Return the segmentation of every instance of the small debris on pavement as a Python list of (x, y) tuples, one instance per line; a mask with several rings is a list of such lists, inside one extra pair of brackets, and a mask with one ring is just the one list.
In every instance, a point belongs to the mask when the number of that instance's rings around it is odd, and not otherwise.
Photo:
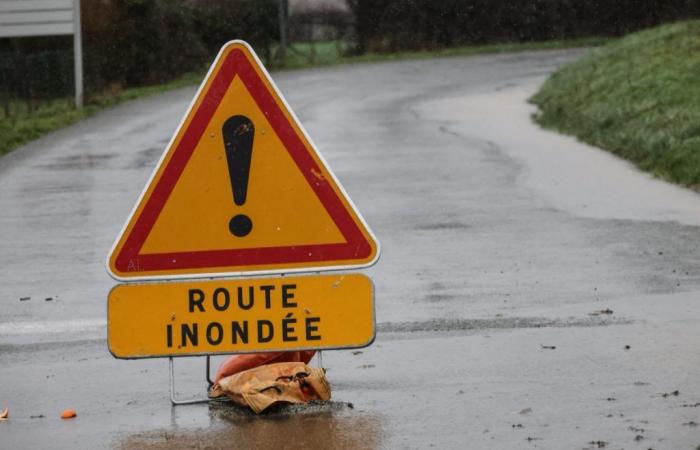
[(589, 313), (590, 316), (611, 315), (613, 314), (613, 310), (606, 308), (606, 309), (594, 311), (593, 313)]
[(352, 354), (354, 355), (358, 355), (364, 353), (361, 351), (353, 351)]
[(528, 408), (530, 407), (520, 410), (519, 413), (521, 415), (526, 415), (532, 412), (532, 408)]
[(523, 428), (523, 425), (519, 423), (517, 424), (512, 424), (512, 428)]
[(681, 406), (684, 407), (696, 408), (700, 406), (700, 402), (697, 403), (691, 404), (686, 403)]
[(40, 415), (30, 415), (30, 419), (37, 419), (44, 418), (46, 417), (42, 414), (38, 414)]
[(639, 381), (635, 381), (634, 384), (634, 386), (646, 386), (650, 384), (651, 383)]
[(357, 368), (364, 369), (374, 368), (376, 366), (373, 364), (365, 364), (367, 365), (362, 365)]
[(64, 419), (71, 419), (76, 417), (77, 415), (76, 411), (73, 409), (69, 409), (71, 408), (64, 410), (61, 414), (61, 418)]
[(669, 393), (664, 393), (663, 392), (662, 397), (665, 398), (672, 396), (679, 396), (680, 393), (679, 390), (676, 390)]
[(0, 421), (3, 421), (8, 419), (9, 417), (9, 410), (10, 409), (6, 408), (4, 410), (0, 412)]
[(47, 297), (46, 296), (45, 301), (50, 302), (48, 301), (53, 301), (53, 297)]
[(552, 346), (542, 345), (541, 346), (542, 349), (551, 350), (555, 350), (556, 348), (556, 346)]
[(626, 350), (630, 350), (631, 348), (631, 346), (629, 345), (625, 345), (624, 348)]
[(634, 439), (634, 441), (638, 442), (646, 438), (642, 435), (636, 435)]
[(31, 299), (31, 297), (21, 297), (20, 296), (19, 301), (27, 301)]
[(607, 399), (606, 397), (606, 401), (613, 402), (611, 401), (616, 401), (616, 398), (612, 397), (608, 397)]
[(694, 421), (689, 421), (691, 422), (683, 423), (684, 426), (696, 427), (699, 424)]
[(608, 443), (605, 441), (597, 440), (599, 441), (590, 441), (589, 444), (590, 445), (594, 446), (596, 448), (603, 448), (607, 447)]

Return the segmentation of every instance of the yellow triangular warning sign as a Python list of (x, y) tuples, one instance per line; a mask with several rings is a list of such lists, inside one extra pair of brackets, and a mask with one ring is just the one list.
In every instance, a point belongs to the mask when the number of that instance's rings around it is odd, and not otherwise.
[(223, 47), (114, 246), (108, 262), (109, 272), (118, 279), (144, 279), (306, 271), (369, 266), (378, 258), (378, 244), (356, 209), (316, 150), (251, 48), (243, 41), (232, 41)]

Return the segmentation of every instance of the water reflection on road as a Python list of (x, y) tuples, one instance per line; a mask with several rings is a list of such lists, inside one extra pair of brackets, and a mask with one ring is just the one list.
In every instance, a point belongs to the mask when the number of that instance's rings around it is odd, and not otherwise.
[[(210, 424), (205, 427), (190, 429), (176, 427), (134, 434), (125, 435), (118, 440), (116, 447), (123, 449), (143, 449), (202, 448), (281, 449), (288, 448), (293, 444), (294, 448), (313, 449), (334, 449), (373, 450), (382, 447), (382, 428), (379, 416), (352, 409), (347, 403), (331, 402), (322, 405), (300, 406), (285, 406), (258, 416), (232, 404), (210, 404), (209, 409)], [(177, 408), (183, 407), (177, 407), (172, 409), (174, 421)]]

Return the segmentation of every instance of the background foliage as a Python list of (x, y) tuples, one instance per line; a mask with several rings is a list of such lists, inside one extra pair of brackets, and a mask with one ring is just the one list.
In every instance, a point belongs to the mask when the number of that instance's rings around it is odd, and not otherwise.
[(563, 68), (551, 76), (532, 100), (541, 109), (535, 119), (542, 125), (577, 137), (583, 141), (604, 149), (633, 162), (643, 169), (663, 178), (700, 190), (700, 20), (672, 24), (632, 34), (618, 41), (593, 51), (590, 55)]
[[(326, 39), (348, 39), (348, 29), (352, 29), (350, 52), (359, 54), (441, 49), (466, 45), (570, 39), (592, 36), (617, 36), (664, 22), (700, 15), (700, 0), (346, 0), (350, 10), (322, 8), (315, 12), (306, 12), (290, 18), (290, 38), (304, 41), (321, 34)], [(82, 0), (82, 17), (86, 92), (88, 102), (102, 95), (116, 95), (126, 88), (161, 84), (192, 72), (202, 72), (224, 42), (237, 37), (251, 42), (267, 65), (274, 65), (273, 51), (279, 39), (278, 0)], [(69, 97), (73, 94), (73, 65), (72, 36), (0, 39), (0, 104), (5, 117), (12, 116), (13, 109), (34, 112), (40, 102)], [(315, 60), (315, 48), (312, 44), (310, 60)]]
[[(150, 85), (169, 81), (191, 71), (203, 69), (213, 58), (223, 43), (234, 38), (244, 39), (251, 43), (262, 56), (269, 58), (271, 47), (278, 37), (277, 8), (276, 0), (82, 0), (82, 20), (86, 93), (90, 96), (106, 92), (118, 92), (126, 87)], [(7, 99), (24, 99), (31, 108), (40, 100), (70, 96), (73, 91), (73, 56), (71, 36), (0, 39), (0, 97), (7, 112), (10, 107)]]
[(347, 0), (354, 16), (359, 52), (370, 51), (389, 51), (414, 50), (483, 43), (502, 42), (515, 42), (575, 38), (591, 36), (618, 36), (665, 22), (698, 16), (700, 12), (700, 0), (455, 0)]

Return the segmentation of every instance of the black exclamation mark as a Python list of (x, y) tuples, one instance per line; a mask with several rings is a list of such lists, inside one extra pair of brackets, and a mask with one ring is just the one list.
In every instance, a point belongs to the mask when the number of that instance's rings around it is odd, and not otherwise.
[[(246, 199), (252, 154), (254, 131), (254, 126), (251, 120), (245, 116), (237, 115), (229, 118), (223, 123), (222, 131), (227, 159), (234, 201), (236, 205), (241, 206), (245, 203)], [(229, 221), (229, 229), (232, 234), (238, 237), (243, 237), (249, 234), (253, 225), (251, 219), (243, 214), (238, 214)]]

